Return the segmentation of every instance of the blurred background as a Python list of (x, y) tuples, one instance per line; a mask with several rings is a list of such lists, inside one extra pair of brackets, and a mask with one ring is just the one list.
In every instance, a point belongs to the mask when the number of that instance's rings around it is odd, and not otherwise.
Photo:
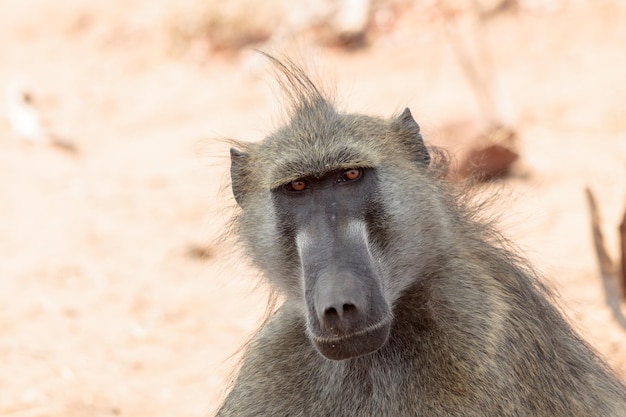
[[(259, 140), (282, 121), (278, 97), (265, 61), (252, 49), (284, 53), (306, 64), (314, 75), (336, 93), (339, 109), (388, 117), (409, 106), (429, 143), (448, 147), (458, 162), (457, 177), (477, 174), (491, 183), (503, 196), (493, 209), (500, 216), (503, 232), (517, 243), (559, 294), (561, 306), (576, 328), (602, 353), (621, 376), (626, 378), (626, 331), (623, 326), (619, 288), (601, 278), (617, 273), (621, 253), (618, 230), (626, 205), (626, 3), (619, 0), (321, 0), (316, 2), (276, 0), (92, 1), (0, 0), (0, 416), (207, 416), (218, 407), (243, 344), (263, 317), (267, 296), (255, 273), (220, 235), (235, 205), (228, 188), (228, 146), (215, 138)], [(594, 192), (609, 262), (598, 263), (585, 188)]]

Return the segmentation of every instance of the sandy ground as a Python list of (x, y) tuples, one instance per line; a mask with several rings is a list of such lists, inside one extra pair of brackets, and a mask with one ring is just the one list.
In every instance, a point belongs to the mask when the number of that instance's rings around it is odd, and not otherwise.
[[(24, 2), (0, 1), (0, 95), (19, 77), (29, 80), (36, 104), (51, 130), (75, 143), (81, 151), (76, 156), (50, 146), (24, 144), (17, 139), (8, 122), (0, 119), (0, 416), (210, 416), (222, 397), (238, 350), (263, 316), (266, 290), (256, 285), (256, 275), (227, 244), (215, 243), (235, 204), (228, 190), (228, 146), (212, 139), (220, 136), (256, 141), (278, 124), (276, 99), (265, 71), (247, 53), (237, 57), (195, 53), (182, 56), (170, 53), (170, 3), (141, 0), (101, 2), (32, 0)], [(552, 8), (505, 14), (490, 20), (487, 36), (508, 103), (505, 107), (520, 136), (521, 159), (515, 175), (501, 183), (503, 227), (560, 293), (562, 306), (575, 325), (621, 375), (626, 377), (626, 331), (616, 324), (606, 306), (593, 247), (583, 188), (590, 185), (598, 196), (610, 252), (618, 254), (616, 229), (626, 204), (626, 9), (615, 1), (561, 1)], [(421, 7), (407, 7), (392, 28), (376, 37), (370, 47), (349, 53), (303, 45), (327, 79), (336, 81), (340, 105), (348, 110), (388, 116), (409, 105), (431, 143), (457, 143), (448, 136), (450, 126), (481, 120), (475, 99), (439, 23)], [(196, 248), (209, 248), (204, 258), (193, 255)]]

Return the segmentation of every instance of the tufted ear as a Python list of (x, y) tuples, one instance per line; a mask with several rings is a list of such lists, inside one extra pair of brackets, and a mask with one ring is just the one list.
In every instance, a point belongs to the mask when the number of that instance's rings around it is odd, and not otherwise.
[(401, 130), (409, 137), (411, 141), (408, 145), (413, 149), (416, 162), (428, 166), (430, 162), (430, 156), (428, 150), (425, 145), (420, 132), (420, 127), (414, 119), (408, 107), (397, 117), (397, 120), (400, 124)]
[(235, 148), (230, 148), (231, 164), (231, 184), (233, 195), (239, 206), (242, 206), (246, 191), (246, 184), (249, 172), (248, 167), (249, 155), (246, 153)]

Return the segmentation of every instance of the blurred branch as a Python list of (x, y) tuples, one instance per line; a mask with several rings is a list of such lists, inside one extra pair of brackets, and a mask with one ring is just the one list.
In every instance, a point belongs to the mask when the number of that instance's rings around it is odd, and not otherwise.
[(622, 249), (622, 298), (626, 298), (626, 209), (624, 209), (624, 215), (622, 218), (622, 222), (619, 226), (619, 231), (620, 241)]
[(621, 302), (620, 291), (614, 265), (607, 251), (604, 242), (604, 238), (601, 229), (601, 222), (595, 196), (590, 188), (585, 188), (585, 191), (590, 211), (593, 237), (595, 249), (599, 264), (606, 302), (612, 313), (614, 318), (620, 326), (626, 329), (626, 318), (621, 309)]
[[(477, 1), (472, 1), (472, 26), (469, 34), (465, 37), (460, 31), (460, 25), (457, 21), (453, 8), (448, 6), (446, 0), (440, 0), (438, 4), (443, 20), (444, 32), (465, 75), (474, 92), (481, 110), (491, 122), (506, 125), (503, 115), (498, 106), (494, 91), (495, 68), (485, 32), (485, 18)], [(475, 52), (473, 58), (471, 50)]]

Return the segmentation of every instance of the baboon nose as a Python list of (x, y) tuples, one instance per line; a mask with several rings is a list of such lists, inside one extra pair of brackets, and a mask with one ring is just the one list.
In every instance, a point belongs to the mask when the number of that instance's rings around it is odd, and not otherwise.
[(344, 303), (339, 307), (331, 306), (327, 308), (324, 312), (324, 318), (327, 322), (327, 320), (334, 320), (341, 321), (348, 317), (348, 316), (356, 314), (358, 308), (354, 304), (350, 303)]
[(362, 315), (360, 310), (353, 302), (340, 302), (326, 307), (323, 311), (321, 319), (322, 325), (326, 330), (339, 333), (349, 331), (359, 325), (362, 320)]
[(366, 311), (368, 307), (366, 290), (360, 283), (359, 277), (354, 274), (344, 272), (342, 273), (336, 273), (330, 276), (322, 275), (315, 288), (314, 299), (314, 307), (319, 323), (323, 330), (337, 334), (346, 333), (358, 328), (365, 322)]

